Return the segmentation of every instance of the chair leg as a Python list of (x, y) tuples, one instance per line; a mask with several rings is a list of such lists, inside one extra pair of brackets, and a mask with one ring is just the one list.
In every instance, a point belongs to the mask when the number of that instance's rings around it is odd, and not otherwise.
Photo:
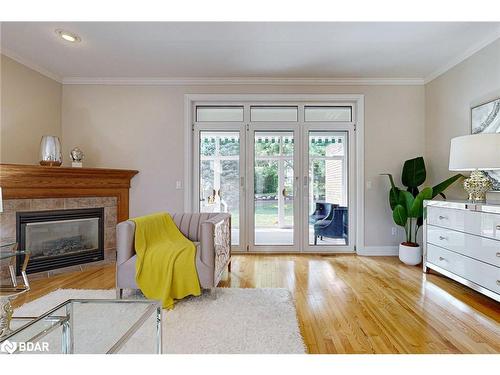
[(116, 299), (122, 299), (123, 297), (123, 289), (119, 288), (117, 288), (116, 291)]
[(216, 287), (208, 289), (208, 294), (210, 298), (210, 299), (215, 300), (217, 300), (217, 288)]

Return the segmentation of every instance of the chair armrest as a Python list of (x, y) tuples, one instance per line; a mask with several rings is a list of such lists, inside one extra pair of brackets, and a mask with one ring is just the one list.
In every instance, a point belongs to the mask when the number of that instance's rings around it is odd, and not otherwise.
[(116, 262), (117, 266), (125, 262), (129, 259), (135, 255), (135, 222), (128, 220), (123, 222), (118, 223), (116, 229), (117, 258)]
[(230, 257), (231, 243), (231, 215), (226, 213), (221, 213), (201, 223), (201, 234), (200, 241), (202, 253), (201, 258), (202, 262), (210, 266), (215, 266), (216, 271), (221, 267), (220, 263), (224, 263), (223, 267), (225, 266)]

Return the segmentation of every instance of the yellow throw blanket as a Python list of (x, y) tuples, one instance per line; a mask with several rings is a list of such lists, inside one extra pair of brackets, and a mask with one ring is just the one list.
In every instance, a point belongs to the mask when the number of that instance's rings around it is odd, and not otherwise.
[(173, 308), (175, 299), (181, 299), (189, 295), (199, 296), (201, 292), (195, 264), (196, 249), (194, 244), (185, 237), (178, 229), (170, 215), (166, 213), (158, 213), (133, 219), (135, 226), (135, 249), (137, 254), (136, 271), (136, 282), (145, 296), (149, 299), (161, 300), (163, 308)]

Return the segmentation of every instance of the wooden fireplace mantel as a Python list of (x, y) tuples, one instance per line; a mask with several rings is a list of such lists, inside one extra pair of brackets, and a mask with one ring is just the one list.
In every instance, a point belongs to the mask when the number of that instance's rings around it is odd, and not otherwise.
[(0, 164), (0, 186), (2, 187), (3, 199), (56, 198), (77, 197), (108, 196), (117, 198), (118, 222), (129, 218), (129, 195), (130, 181), (139, 171), (132, 170), (94, 168), (75, 168), (12, 164)]

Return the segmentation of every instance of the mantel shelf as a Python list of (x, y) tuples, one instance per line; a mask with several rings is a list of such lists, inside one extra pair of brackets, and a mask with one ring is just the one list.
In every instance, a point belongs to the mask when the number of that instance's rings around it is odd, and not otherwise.
[(75, 168), (12, 164), (0, 164), (0, 184), (3, 194), (3, 199), (58, 198), (71, 197), (116, 196), (118, 200), (119, 221), (128, 219), (128, 197), (131, 179), (139, 172), (135, 170), (109, 169), (103, 168)]

